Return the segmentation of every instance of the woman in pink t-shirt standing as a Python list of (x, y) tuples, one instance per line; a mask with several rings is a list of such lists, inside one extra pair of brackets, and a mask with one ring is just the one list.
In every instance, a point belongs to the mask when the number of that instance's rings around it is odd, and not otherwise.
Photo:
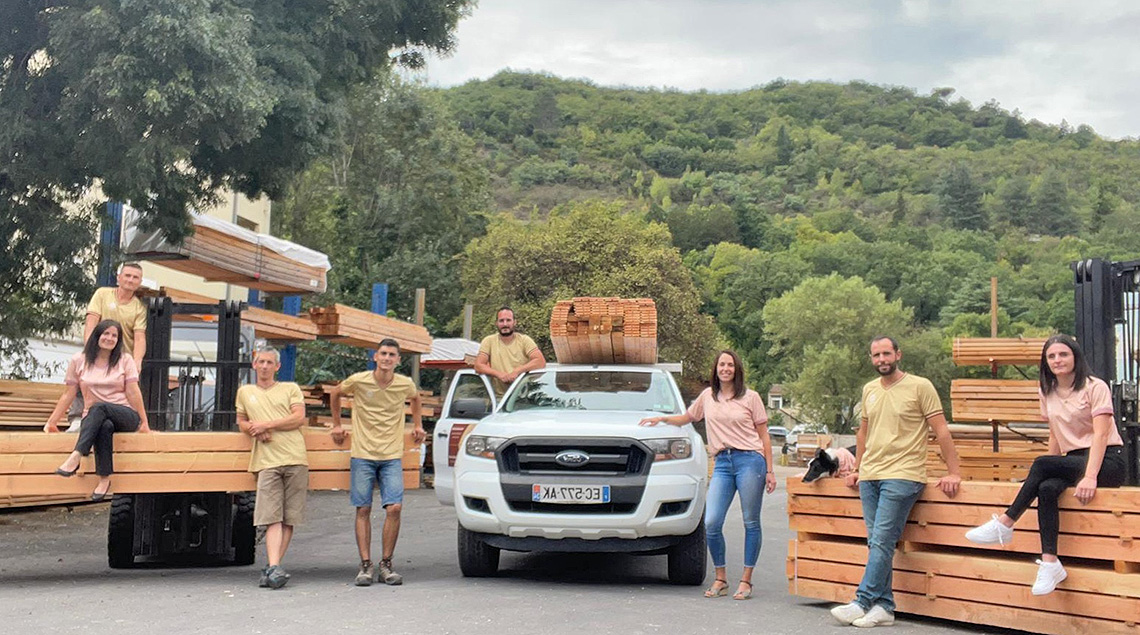
[(1009, 544), (1014, 524), (1036, 498), (1042, 550), (1037, 577), (1032, 589), (1034, 596), (1052, 592), (1067, 575), (1057, 556), (1059, 521), (1058, 501), (1065, 489), (1076, 486), (1075, 497), (1084, 505), (1094, 497), (1098, 487), (1119, 487), (1125, 482), (1127, 467), (1123, 452), (1123, 442), (1115, 423), (1110, 389), (1104, 381), (1093, 376), (1080, 347), (1071, 336), (1060, 334), (1048, 338), (1043, 348), (1039, 369), (1041, 413), (1049, 422), (1049, 454), (1036, 459), (1017, 496), (1006, 512), (967, 532), (966, 538), (978, 544)]
[(132, 356), (124, 353), (120, 337), (121, 327), (115, 320), (103, 320), (96, 325), (82, 350), (73, 356), (68, 367), (65, 383), (72, 388), (62, 395), (44, 427), (45, 432), (59, 432), (58, 424), (79, 391), (86, 408), (74, 450), (55, 472), (60, 476), (69, 477), (74, 475), (80, 466), (80, 458), (95, 450), (96, 473), (100, 479), (90, 499), (101, 502), (107, 495), (110, 488), (110, 476), (113, 472), (113, 433), (128, 431), (149, 432), (148, 422), (138, 382), (138, 371)]
[(739, 491), (745, 532), (744, 569), (734, 599), (749, 599), (752, 594), (752, 576), (762, 544), (760, 515), (764, 493), (775, 491), (776, 481), (772, 468), (772, 450), (767, 424), (768, 418), (761, 398), (755, 391), (745, 388), (743, 364), (735, 352), (725, 350), (718, 354), (713, 370), (709, 388), (702, 391), (686, 412), (675, 415), (645, 418), (640, 424), (650, 426), (662, 422), (679, 426), (705, 419), (709, 451), (716, 459), (707, 497), (705, 515), (706, 537), (716, 574), (715, 582), (705, 593), (705, 597), (719, 597), (727, 594), (725, 543), (722, 531), (728, 508)]

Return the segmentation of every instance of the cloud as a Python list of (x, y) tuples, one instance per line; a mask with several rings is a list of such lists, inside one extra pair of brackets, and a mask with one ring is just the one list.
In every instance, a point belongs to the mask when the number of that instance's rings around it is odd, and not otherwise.
[(565, 77), (586, 78), (600, 85), (671, 87), (686, 90), (743, 90), (775, 79), (849, 81), (908, 86), (923, 92), (949, 85), (975, 106), (995, 98), (1003, 107), (1049, 123), (1089, 124), (1109, 137), (1140, 136), (1140, 111), (1133, 107), (1140, 94), (1140, 10), (1128, 2), (1087, 2), (1079, 4), (1058, 0), (956, 1), (903, 0), (898, 2), (853, 3), (840, 0), (781, 0), (760, 2), (740, 0), (482, 0), (471, 17), (459, 24), (457, 49), (451, 58), (429, 60), (425, 76), (429, 83), (446, 86), (491, 76), (503, 69), (542, 71)]

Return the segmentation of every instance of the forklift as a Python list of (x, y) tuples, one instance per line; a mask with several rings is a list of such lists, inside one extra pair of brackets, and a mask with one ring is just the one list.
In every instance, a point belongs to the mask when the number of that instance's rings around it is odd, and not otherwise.
[[(242, 347), (241, 315), (246, 303), (220, 300), (217, 304), (174, 303), (169, 297), (146, 298), (148, 311), (146, 337), (147, 347), (140, 374), (140, 385), (151, 428), (156, 431), (236, 431), (235, 398), (244, 374), (249, 372), (249, 357)], [(142, 563), (162, 562), (185, 565), (254, 564), (257, 533), (253, 523), (255, 492), (200, 492), (186, 493), (113, 495), (108, 528), (108, 563), (111, 568), (130, 568)], [(215, 361), (173, 360), (171, 354), (175, 315), (216, 316), (217, 349)]]

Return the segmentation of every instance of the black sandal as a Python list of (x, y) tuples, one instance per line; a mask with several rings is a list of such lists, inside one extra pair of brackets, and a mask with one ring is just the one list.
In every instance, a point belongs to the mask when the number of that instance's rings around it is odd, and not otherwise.
[(744, 600), (751, 599), (752, 595), (753, 586), (751, 582), (744, 580), (740, 580), (740, 584), (744, 584), (748, 585), (748, 591), (743, 593), (738, 590), (736, 594), (732, 595), (734, 600)]
[[(722, 597), (727, 595), (727, 580), (719, 578), (716, 578), (712, 586), (707, 589), (704, 594), (706, 598)], [(717, 583), (724, 584), (718, 588)]]

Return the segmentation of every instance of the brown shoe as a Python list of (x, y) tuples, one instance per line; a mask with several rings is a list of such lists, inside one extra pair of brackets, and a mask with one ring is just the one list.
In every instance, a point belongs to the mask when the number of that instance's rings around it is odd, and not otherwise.
[(403, 580), (401, 575), (392, 570), (391, 558), (386, 558), (381, 560), (378, 571), (378, 580), (388, 585), (401, 585)]

